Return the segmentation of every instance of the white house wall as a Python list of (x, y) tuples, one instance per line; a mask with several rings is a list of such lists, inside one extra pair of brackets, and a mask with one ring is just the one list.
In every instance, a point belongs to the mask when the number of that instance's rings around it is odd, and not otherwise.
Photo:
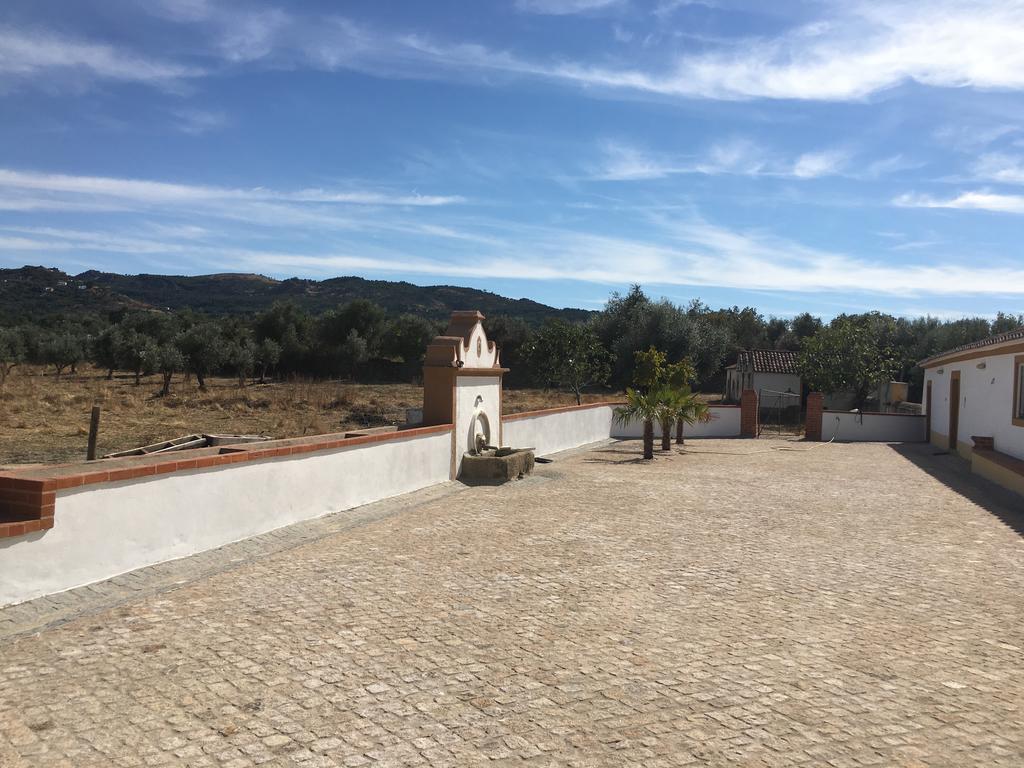
[[(960, 371), (961, 406), (958, 429), (959, 443), (970, 447), (972, 436), (990, 436), (994, 438), (996, 450), (1024, 460), (1024, 428), (1012, 424), (1014, 371), (1014, 354), (994, 355), (926, 369), (925, 384), (932, 383), (932, 412), (927, 415), (933, 432), (948, 438), (950, 407), (949, 398), (951, 375), (954, 371)], [(983, 363), (985, 368), (977, 367)]]
[[(791, 392), (797, 396), (801, 395), (801, 380), (798, 375), (773, 373), (754, 373), (752, 388), (756, 390), (761, 398), (761, 407), (765, 407), (765, 402), (770, 402), (774, 405), (777, 396), (772, 395), (771, 392)], [(799, 405), (801, 401), (797, 398), (791, 398), (785, 397), (782, 405)]]
[(70, 589), (153, 564), (194, 554), (288, 525), (447, 481), (450, 473), (451, 435), (447, 432), (387, 441), (326, 453), (239, 463), (223, 467), (177, 472), (143, 479), (95, 485), (57, 492), (55, 527), (50, 531), (0, 542), (0, 606)]

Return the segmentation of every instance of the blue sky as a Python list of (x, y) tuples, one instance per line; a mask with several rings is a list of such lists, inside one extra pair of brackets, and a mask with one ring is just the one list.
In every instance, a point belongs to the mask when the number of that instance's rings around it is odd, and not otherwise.
[(0, 265), (47, 264), (75, 272), (91, 268), (134, 273), (258, 272), (278, 277), (347, 275), (471, 285), (554, 304), (594, 308), (633, 282), (681, 303), (698, 296), (713, 306), (751, 303), (767, 313), (881, 311), (952, 316), (1024, 309), (1024, 0), (918, 2), (667, 0), (551, 0), (316, 2), (185, 0), (4, 0), (0, 16)]

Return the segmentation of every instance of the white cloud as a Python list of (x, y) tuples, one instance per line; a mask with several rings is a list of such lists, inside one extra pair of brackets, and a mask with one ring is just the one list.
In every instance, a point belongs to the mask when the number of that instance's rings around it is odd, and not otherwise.
[(197, 136), (221, 129), (227, 124), (227, 117), (223, 112), (198, 109), (175, 109), (170, 112), (176, 120), (176, 129), (187, 134)]
[(963, 193), (951, 198), (938, 198), (926, 195), (914, 194), (909, 193), (898, 196), (893, 200), (893, 204), (899, 207), (977, 210), (1017, 214), (1024, 214), (1024, 195), (1006, 195), (983, 191), (972, 191)]
[[(943, 0), (927, 4), (909, 2), (826, 4), (828, 17), (770, 38), (733, 39), (700, 53), (679, 56), (659, 68), (616, 67), (598, 62), (530, 59), (479, 44), (437, 42), (416, 34), (390, 38), (360, 29), (359, 49), (334, 58), (334, 65), (352, 67), (387, 76), (430, 76), (425, 65), (462, 77), (493, 71), (549, 79), (584, 87), (640, 92), (663, 96), (738, 100), (759, 98), (840, 101), (860, 100), (910, 80), (933, 87), (1024, 88), (1024, 46), (1020, 45), (1019, 29), (1024, 28), (1024, 3), (1019, 0)], [(324, 39), (312, 44), (322, 49)]]
[(793, 160), (771, 152), (750, 139), (735, 137), (714, 143), (699, 157), (681, 157), (649, 152), (621, 142), (605, 142), (602, 147), (603, 157), (600, 165), (592, 175), (595, 180), (626, 181), (658, 179), (681, 174), (762, 176), (786, 178), (809, 179), (842, 173), (850, 159), (850, 153), (841, 149), (830, 149), (805, 153)]
[(601, 10), (621, 4), (622, 0), (516, 0), (515, 7), (521, 11), (531, 13), (549, 15), (567, 15), (592, 12)]
[(1002, 183), (1013, 184), (1024, 184), (1024, 157), (999, 153), (988, 153), (979, 157), (973, 168), (974, 174), (979, 178)]
[(725, 173), (744, 175), (757, 175), (768, 171), (769, 162), (766, 158), (764, 150), (753, 141), (743, 138), (734, 138), (713, 144), (704, 159), (697, 164), (695, 168), (698, 172), (710, 175)]
[(325, 276), (348, 272), (389, 275), (410, 274), (442, 279), (456, 278), (566, 280), (618, 285), (632, 283), (811, 293), (858, 293), (907, 297), (923, 295), (1024, 295), (1024, 267), (1016, 263), (952, 263), (935, 254), (927, 265), (880, 257), (868, 258), (810, 246), (763, 232), (719, 227), (681, 211), (633, 213), (647, 218), (643, 236), (630, 237), (601, 234), (593, 224), (550, 226), (486, 219), (445, 209), (368, 209), (367, 213), (339, 220), (298, 205), (263, 201), (210, 201), (199, 192), (200, 204), (189, 207), (178, 201), (194, 199), (177, 189), (144, 192), (160, 203), (151, 208), (145, 223), (112, 228), (0, 226), (0, 251), (15, 254), (29, 251), (57, 261), (104, 253), (135, 254), (141, 259), (164, 256), (160, 271), (180, 271), (187, 262), (202, 270), (232, 270)]
[(458, 196), (403, 194), (370, 190), (341, 190), (307, 189), (293, 192), (277, 191), (264, 188), (236, 189), (198, 185), (190, 185), (144, 180), (40, 173), (0, 169), (0, 190), (28, 190), (39, 193), (69, 194), (90, 199), (114, 198), (129, 202), (152, 204), (195, 203), (225, 201), (271, 201), (295, 203), (332, 203), (362, 205), (440, 206), (465, 202), (465, 198)]
[(196, 22), (206, 20), (215, 12), (210, 0), (149, 0), (147, 7), (150, 12), (177, 22)]
[(0, 28), (0, 78), (26, 78), (36, 76), (51, 76), (59, 71), (77, 77), (84, 75), (99, 78), (154, 84), (170, 84), (180, 79), (200, 77), (205, 72), (194, 67), (139, 55), (115, 46), (79, 41), (45, 32)]
[[(1024, 45), (1020, 45), (1020, 31), (1024, 26), (1024, 0), (938, 0), (928, 3), (895, 0), (884, 4), (862, 0), (822, 2), (822, 18), (774, 36), (705, 40), (698, 52), (679, 55), (666, 52), (660, 63), (642, 67), (617, 64), (606, 59), (575, 60), (557, 56), (527, 56), (472, 41), (442, 41), (418, 33), (377, 31), (340, 17), (300, 15), (275, 9), (241, 10), (191, 0), (183, 4), (164, 0), (156, 12), (179, 21), (200, 21), (211, 43), (205, 54), (221, 66), (257, 65), (282, 68), (352, 69), (383, 77), (494, 80), (495, 73), (550, 80), (582, 88), (649, 94), (663, 97), (725, 99), (861, 100), (886, 89), (911, 81), (938, 88), (1024, 89)], [(6, 30), (0, 34), (0, 74), (39, 75), (60, 67), (86, 69), (96, 77), (159, 83), (205, 74), (192, 66), (141, 57), (108, 45), (67, 40), (47, 33)], [(551, 14), (586, 13), (614, 7), (616, 0), (519, 0), (520, 9)]]
[(677, 163), (666, 157), (655, 155), (632, 146), (616, 142), (606, 142), (603, 147), (604, 155), (601, 166), (593, 177), (601, 180), (620, 181), (659, 179), (673, 174), (691, 172), (691, 168), (683, 163)]
[(805, 153), (798, 158), (793, 168), (793, 176), (804, 179), (836, 174), (842, 171), (849, 161), (849, 154), (841, 150), (830, 150), (826, 151)]
[(467, 278), (505, 278), (547, 280), (574, 280), (607, 284), (634, 283), (795, 292), (858, 292), (906, 297), (925, 295), (1024, 295), (1024, 270), (1018, 266), (991, 266), (944, 264), (918, 265), (867, 260), (818, 249), (768, 235), (729, 230), (699, 221), (663, 222), (657, 233), (663, 240), (656, 242), (602, 236), (584, 232), (547, 229), (537, 241), (523, 242), (518, 238), (515, 256), (501, 249), (478, 252), (470, 260), (412, 257), (398, 251), (373, 255), (342, 253), (315, 254), (246, 252), (234, 266), (238, 269), (289, 273), (295, 270), (324, 275), (355, 270)]

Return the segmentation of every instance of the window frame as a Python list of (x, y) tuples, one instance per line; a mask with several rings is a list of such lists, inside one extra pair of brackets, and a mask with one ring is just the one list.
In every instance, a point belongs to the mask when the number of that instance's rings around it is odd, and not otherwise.
[(1014, 367), (1013, 406), (1012, 422), (1015, 426), (1024, 427), (1024, 355), (1018, 355), (1014, 357)]

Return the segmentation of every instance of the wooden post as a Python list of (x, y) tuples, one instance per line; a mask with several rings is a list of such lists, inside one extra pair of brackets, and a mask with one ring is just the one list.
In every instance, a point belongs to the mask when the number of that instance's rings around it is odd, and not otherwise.
[(96, 459), (96, 452), (99, 426), (101, 409), (99, 405), (94, 405), (92, 408), (88, 440), (87, 455), (87, 460), (91, 461)]

